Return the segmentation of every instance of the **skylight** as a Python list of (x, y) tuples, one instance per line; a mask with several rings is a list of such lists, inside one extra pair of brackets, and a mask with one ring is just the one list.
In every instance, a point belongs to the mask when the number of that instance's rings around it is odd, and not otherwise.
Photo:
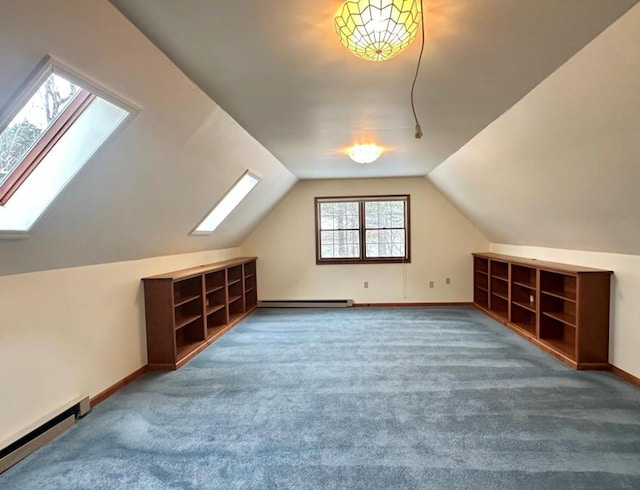
[(247, 170), (209, 214), (198, 226), (192, 233), (193, 235), (208, 234), (213, 232), (252, 190), (258, 183), (261, 180)]
[(47, 58), (21, 91), (12, 98), (9, 105), (0, 112), (0, 234), (7, 235), (25, 234), (68, 183), (107, 139), (136, 109), (84, 80), (52, 59)]

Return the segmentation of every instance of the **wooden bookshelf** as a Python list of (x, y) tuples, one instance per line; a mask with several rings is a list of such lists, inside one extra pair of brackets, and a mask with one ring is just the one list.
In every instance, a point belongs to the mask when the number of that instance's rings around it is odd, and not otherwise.
[(222, 335), (255, 309), (257, 304), (256, 257), (245, 257), (222, 262), (181, 270), (144, 278), (145, 310), (147, 337), (148, 369), (167, 370), (177, 369)]
[(478, 253), (474, 255), (474, 303), (479, 309), (576, 369), (608, 369), (609, 309), (610, 281), (611, 271), (488, 253)]

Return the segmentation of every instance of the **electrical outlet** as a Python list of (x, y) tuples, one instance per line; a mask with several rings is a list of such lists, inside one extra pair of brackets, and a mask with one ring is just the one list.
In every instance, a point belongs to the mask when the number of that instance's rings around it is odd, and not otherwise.
[(434, 288), (434, 281), (429, 281), (429, 288)]
[(364, 287), (366, 290), (369, 286), (369, 283), (370, 282), (366, 281), (364, 283)]
[(452, 284), (451, 283), (451, 278), (447, 277), (445, 280), (445, 284), (448, 285)]

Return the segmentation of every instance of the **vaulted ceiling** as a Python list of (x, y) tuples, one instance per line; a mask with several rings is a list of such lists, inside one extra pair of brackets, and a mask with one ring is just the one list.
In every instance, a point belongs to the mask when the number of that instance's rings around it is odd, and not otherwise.
[[(492, 241), (640, 254), (637, 193), (640, 120), (638, 107), (640, 4), (626, 13), (639, 0), (429, 0), (426, 4), (426, 49), (415, 97), (425, 137), (415, 141), (408, 94), (420, 43), (393, 59), (382, 63), (365, 62), (348, 53), (337, 40), (331, 22), (340, 0), (188, 0), (47, 0), (0, 0), (0, 107), (7, 103), (47, 53), (140, 109), (135, 118), (99, 151), (49, 208), (26, 239), (0, 239), (0, 275), (127, 260), (239, 246), (299, 179), (424, 175)], [(248, 167), (263, 180), (212, 236), (190, 237), (189, 233)], [(342, 149), (357, 140), (373, 140), (389, 149), (378, 162), (363, 167), (348, 160)]]
[[(190, 78), (299, 178), (329, 178), (425, 175), (501, 115), (632, 6), (638, 0), (425, 0), (426, 49), (416, 92), (417, 110), (425, 136), (421, 141), (413, 139), (414, 125), (409, 102), (409, 90), (419, 51), (419, 41), (395, 59), (378, 63), (361, 60), (346, 51), (335, 36), (332, 19), (342, 0), (236, 0), (232, 1), (110, 0)], [(388, 152), (376, 163), (365, 167), (349, 162), (342, 149), (358, 140), (371, 140), (388, 148)]]

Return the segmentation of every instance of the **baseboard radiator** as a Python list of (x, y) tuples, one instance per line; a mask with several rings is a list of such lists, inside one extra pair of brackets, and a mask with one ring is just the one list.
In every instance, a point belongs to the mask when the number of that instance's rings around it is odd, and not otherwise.
[(69, 402), (17, 434), (4, 441), (0, 445), (0, 474), (23, 459), (36, 450), (46, 444), (75, 424), (76, 420), (86, 415), (90, 410), (90, 402), (89, 397), (79, 397)]
[(334, 308), (353, 307), (353, 299), (336, 299), (334, 300), (262, 300), (258, 302), (258, 307), (267, 308)]

